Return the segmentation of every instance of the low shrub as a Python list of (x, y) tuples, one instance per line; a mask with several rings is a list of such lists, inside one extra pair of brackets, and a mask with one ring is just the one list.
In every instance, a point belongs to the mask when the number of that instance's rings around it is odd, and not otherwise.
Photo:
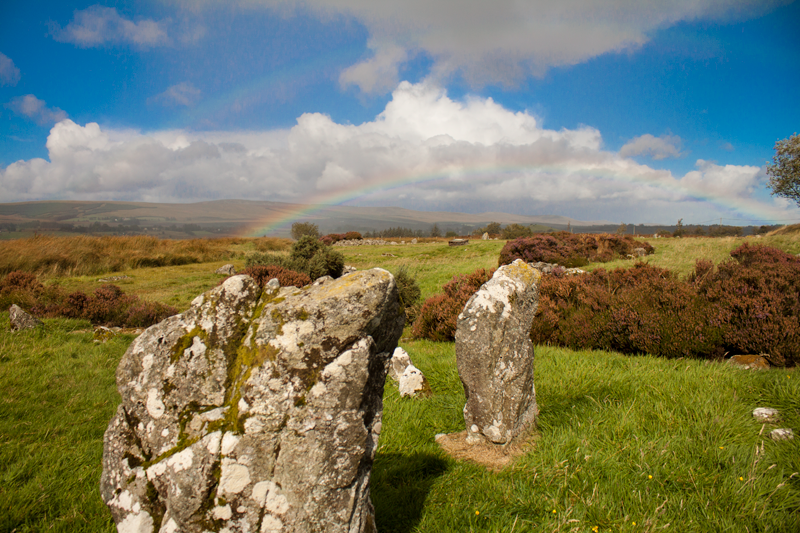
[(500, 252), (499, 266), (509, 264), (518, 258), (530, 263), (541, 262), (556, 263), (566, 267), (580, 267), (592, 262), (607, 262), (621, 256), (632, 254), (636, 248), (643, 248), (646, 254), (652, 254), (655, 250), (649, 243), (637, 241), (631, 236), (606, 234), (597, 235), (583, 234), (574, 234), (566, 232), (558, 232), (550, 234), (537, 234), (530, 237), (521, 237), (508, 242)]
[(335, 243), (344, 240), (360, 240), (363, 238), (360, 232), (354, 231), (348, 231), (350, 232), (335, 234), (337, 233), (328, 234), (320, 238), (320, 241), (329, 246), (333, 245)]
[(177, 313), (177, 309), (157, 302), (140, 301), (136, 295), (127, 295), (116, 285), (104, 285), (96, 289), (93, 294), (89, 295), (79, 291), (67, 295), (56, 285), (43, 285), (34, 275), (24, 272), (11, 272), (0, 283), (0, 306), (6, 308), (13, 304), (18, 305), (39, 317), (56, 317), (81, 318), (86, 319), (97, 325), (128, 327), (147, 327)]
[(246, 268), (242, 273), (251, 276), (262, 289), (272, 278), (277, 278), (281, 286), (288, 286), (303, 287), (312, 283), (312, 279), (304, 273), (294, 271), (275, 265), (260, 265)]
[(580, 276), (547, 276), (542, 279), (538, 311), (531, 330), (532, 342), (556, 344), (576, 349), (603, 349), (629, 353), (646, 353), (666, 357), (721, 358), (727, 353), (768, 353), (774, 365), (794, 366), (800, 359), (800, 304), (796, 295), (800, 293), (800, 259), (779, 250), (746, 244), (731, 252), (732, 259), (715, 267), (709, 261), (698, 261), (692, 274), (685, 280), (680, 280), (669, 271), (644, 264), (608, 272), (602, 269)]
[(290, 256), (272, 253), (261, 253), (251, 254), (246, 261), (246, 267), (257, 266), (277, 266), (285, 269), (304, 273), (314, 280), (327, 275), (337, 279), (342, 275), (344, 268), (344, 256), (315, 237), (304, 235), (292, 245)]
[(485, 283), (492, 277), (494, 270), (486, 270), (481, 268), (470, 274), (457, 275), (450, 281), (443, 286), (444, 293), (430, 297), (424, 302), (412, 327), (412, 333), (415, 338), (424, 338), (436, 341), (453, 341), (455, 337), (457, 318), (471, 296)]
[(402, 265), (394, 276), (397, 287), (400, 302), (404, 310), (407, 324), (411, 324), (415, 321), (420, 309), (419, 301), (421, 296), (421, 290), (415, 277), (410, 274), (406, 266)]

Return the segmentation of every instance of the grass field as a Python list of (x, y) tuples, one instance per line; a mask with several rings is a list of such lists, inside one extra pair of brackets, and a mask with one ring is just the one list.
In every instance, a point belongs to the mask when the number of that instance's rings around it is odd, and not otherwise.
[[(580, 352), (542, 345), (536, 349), (536, 391), (541, 414), (534, 444), (527, 454), (499, 473), (448, 458), (435, 443), (434, 435), (463, 430), (464, 393), (455, 366), (454, 344), (404, 339), (400, 343), (428, 378), (435, 394), (425, 399), (400, 398), (396, 386), (387, 381), (382, 435), (372, 477), (372, 495), (380, 532), (667, 531), (800, 531), (800, 440), (774, 442), (766, 436), (773, 427), (789, 427), (800, 433), (800, 378), (793, 370), (743, 371), (724, 364), (692, 360), (669, 360), (596, 351)], [(46, 320), (43, 330), (10, 334), (7, 312), (1, 312), (0, 325), (0, 531), (114, 532), (114, 527), (98, 492), (103, 433), (120, 400), (113, 380), (116, 366), (133, 337), (123, 334), (106, 343), (93, 342), (89, 323), (62, 319)], [(447, 247), (444, 243), (342, 248), (347, 263), (362, 268), (380, 266), (394, 272), (404, 264), (417, 275), (425, 297), (435, 293), (453, 274), (494, 267), (503, 241), (474, 241), (465, 247)], [(117, 282), (125, 291), (185, 309), (196, 294), (216, 285), (221, 278), (212, 272), (227, 260), (165, 267), (123, 270), (131, 278)], [(698, 256), (721, 259), (744, 239), (663, 239), (651, 241), (657, 251), (647, 261), (687, 273)], [(760, 406), (777, 407), (784, 416), (779, 425), (762, 425), (751, 418), (752, 409)], [(69, 289), (98, 286), (97, 276), (50, 278)], [(800, 241), (789, 236), (775, 242), (771, 236), (758, 241), (800, 253)], [(240, 269), (252, 244), (239, 243), (232, 262)]]

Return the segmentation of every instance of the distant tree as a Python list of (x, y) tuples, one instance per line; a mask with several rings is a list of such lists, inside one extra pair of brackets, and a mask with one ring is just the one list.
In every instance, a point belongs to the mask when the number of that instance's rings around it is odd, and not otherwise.
[(485, 227), (485, 232), (491, 235), (499, 235), (501, 232), (501, 228), (502, 230), (501, 224), (497, 222), (491, 222)]
[(624, 235), (626, 233), (627, 229), (627, 224), (623, 222), (623, 224), (622, 222), (618, 228), (617, 227), (616, 233), (620, 235)]
[(774, 147), (776, 153), (773, 158), (773, 163), (767, 165), (767, 173), (769, 177), (768, 187), (772, 190), (772, 194), (794, 200), (800, 207), (800, 136), (796, 133), (787, 139), (777, 141)]
[(676, 225), (676, 228), (674, 232), (673, 231), (673, 236), (679, 237), (684, 235), (685, 231), (682, 223), (682, 219), (679, 219)]
[(501, 235), (502, 239), (510, 240), (522, 237), (530, 237), (533, 233), (530, 227), (525, 226), (518, 224), (514, 223), (508, 225), (502, 230)]
[(291, 231), (291, 235), (293, 239), (298, 240), (302, 237), (307, 235), (315, 238), (319, 238), (320, 234), (318, 225), (310, 222), (296, 222), (292, 224)]
[(445, 237), (449, 238), (453, 237), (457, 237), (458, 235), (455, 231), (451, 230), (450, 230), (446, 232)]
[(437, 224), (435, 223), (434, 223), (431, 229), (430, 233), (430, 237), (439, 237), (441, 236), (441, 232)]

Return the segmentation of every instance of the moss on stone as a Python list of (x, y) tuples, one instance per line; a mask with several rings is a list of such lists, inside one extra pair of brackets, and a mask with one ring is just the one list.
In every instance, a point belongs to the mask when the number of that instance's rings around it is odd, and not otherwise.
[(173, 346), (171, 350), (170, 359), (171, 363), (174, 363), (178, 361), (185, 351), (193, 345), (195, 337), (199, 337), (204, 343), (208, 338), (208, 334), (198, 326), (195, 326), (192, 330), (181, 337)]

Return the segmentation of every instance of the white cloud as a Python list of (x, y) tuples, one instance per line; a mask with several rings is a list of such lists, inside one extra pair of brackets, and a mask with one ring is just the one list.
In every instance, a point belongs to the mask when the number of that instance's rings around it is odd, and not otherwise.
[[(17, 162), (0, 171), (0, 196), (10, 202), (50, 198), (135, 200), (169, 202), (195, 201), (219, 198), (241, 198), (314, 203), (347, 194), (356, 197), (361, 205), (397, 205), (418, 209), (438, 209), (469, 212), (502, 211), (535, 214), (567, 214), (576, 218), (673, 222), (679, 218), (701, 220), (723, 215), (730, 206), (748, 213), (772, 214), (774, 218), (786, 218), (789, 207), (756, 201), (752, 195), (759, 178), (760, 168), (698, 161), (697, 169), (680, 178), (603, 149), (600, 132), (590, 127), (559, 131), (542, 128), (532, 114), (507, 110), (489, 98), (469, 97), (462, 101), (452, 100), (440, 86), (403, 83), (397, 87), (385, 109), (372, 121), (357, 125), (335, 123), (330, 117), (316, 113), (303, 114), (291, 130), (239, 132), (196, 132), (176, 130), (147, 133), (109, 129), (93, 123), (82, 126), (66, 119), (53, 126), (47, 144), (50, 161), (39, 159)], [(359, 190), (376, 192), (359, 196)]]
[(32, 94), (27, 94), (13, 99), (5, 105), (17, 114), (28, 117), (40, 125), (47, 125), (67, 119), (67, 113), (56, 107), (50, 108), (46, 106), (46, 102), (37, 98)]
[(659, 137), (655, 137), (650, 134), (644, 134), (629, 141), (620, 149), (619, 155), (623, 157), (631, 157), (645, 155), (650, 157), (655, 160), (659, 160), (667, 158), (676, 158), (682, 155), (680, 151), (682, 142), (679, 136), (675, 135), (663, 135)]
[(167, 34), (168, 21), (157, 21), (150, 19), (143, 19), (136, 22), (126, 19), (119, 14), (115, 8), (95, 5), (86, 9), (74, 12), (74, 19), (64, 29), (54, 23), (52, 30), (54, 37), (57, 41), (71, 43), (84, 48), (100, 46), (107, 44), (127, 44), (142, 48), (148, 48), (168, 44), (170, 40)]
[(374, 52), (373, 57), (346, 69), (341, 74), (339, 80), (343, 87), (354, 85), (360, 88), (362, 92), (369, 94), (379, 93), (383, 94), (397, 86), (399, 66), (407, 59), (407, 52), (402, 48), (395, 45), (381, 45), (371, 44), (369, 48)]
[(12, 86), (16, 85), (20, 78), (20, 72), (11, 59), (0, 51), (0, 86)]
[[(388, 92), (394, 85), (383, 83), (382, 79), (395, 79), (401, 62), (418, 51), (424, 51), (434, 59), (433, 75), (436, 79), (458, 72), (475, 85), (492, 84), (516, 84), (530, 75), (541, 75), (550, 67), (574, 65), (606, 53), (634, 50), (644, 44), (655, 31), (682, 22), (699, 19), (746, 18), (759, 15), (790, 0), (678, 0), (667, 2), (656, 0), (497, 0), (490, 2), (454, 0), (239, 0), (239, 4), (249, 8), (263, 6), (282, 14), (293, 9), (308, 9), (326, 19), (333, 13), (349, 15), (363, 23), (370, 33), (374, 55), (342, 72), (343, 85), (356, 84), (366, 93), (383, 89)], [(171, 1), (194, 9), (198, 3), (184, 0)], [(200, 3), (229, 5), (230, 1), (208, 0)]]
[(201, 91), (195, 87), (191, 82), (182, 82), (168, 88), (163, 92), (149, 99), (148, 102), (153, 102), (168, 106), (183, 106), (190, 107), (195, 105), (199, 100), (201, 96)]

